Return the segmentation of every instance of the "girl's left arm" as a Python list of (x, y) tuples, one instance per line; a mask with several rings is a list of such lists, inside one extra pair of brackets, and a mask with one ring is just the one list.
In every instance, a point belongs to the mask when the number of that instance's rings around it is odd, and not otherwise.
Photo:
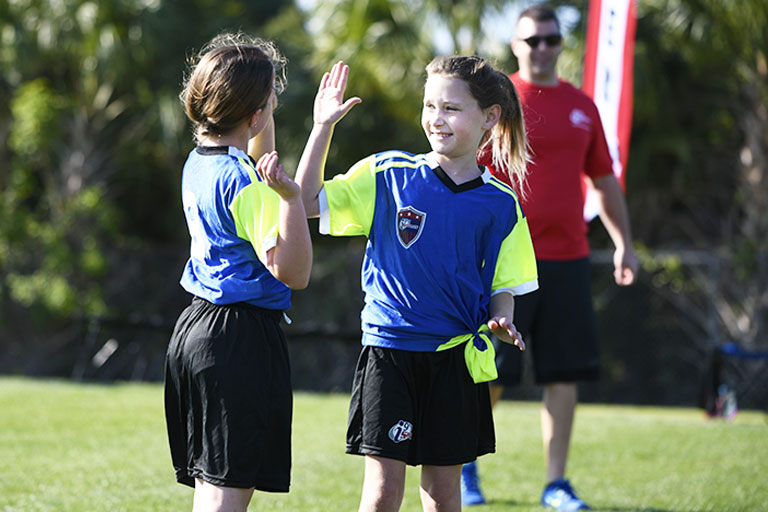
[(518, 346), (522, 352), (525, 348), (525, 344), (520, 334), (513, 323), (514, 311), (514, 297), (511, 293), (505, 292), (500, 292), (491, 296), (489, 307), (489, 319), (487, 324), (492, 333), (498, 337), (502, 341)]

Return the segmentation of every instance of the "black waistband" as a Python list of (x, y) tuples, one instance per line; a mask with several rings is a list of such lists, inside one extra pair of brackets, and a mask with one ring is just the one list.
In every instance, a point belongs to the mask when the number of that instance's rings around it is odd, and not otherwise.
[(202, 298), (193, 295), (192, 303), (203, 303), (212, 307), (231, 308), (243, 308), (255, 311), (279, 323), (284, 317), (284, 312), (280, 310), (269, 309), (256, 306), (252, 304), (244, 302), (240, 302), (227, 304), (214, 304)]

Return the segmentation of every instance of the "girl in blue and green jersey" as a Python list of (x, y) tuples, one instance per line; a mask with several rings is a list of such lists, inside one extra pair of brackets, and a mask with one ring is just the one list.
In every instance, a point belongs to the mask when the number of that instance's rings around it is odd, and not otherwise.
[(519, 100), (507, 77), (480, 57), (437, 57), (427, 67), (421, 123), (432, 150), (427, 155), (390, 150), (365, 157), (344, 174), (322, 183), (322, 175), (334, 126), (360, 99), (343, 100), (349, 69), (341, 62), (323, 77), (314, 105), (314, 125), (296, 173), (308, 215), (320, 217), (320, 232), (338, 236), (364, 235), (368, 240), (361, 274), (366, 303), (362, 312), (362, 350), (354, 377), (347, 433), (347, 453), (365, 455), (365, 473), (360, 510), (398, 510), (403, 497), (406, 465), (421, 465), (421, 497), (424, 510), (458, 511), (461, 507), (460, 474), (462, 464), (495, 450), (495, 436), (487, 382), (495, 378), (494, 350), (487, 335), (489, 331), (524, 350), (524, 344), (513, 323), (514, 297), (538, 288), (536, 265), (528, 227), (515, 190), (492, 176), (487, 168), (477, 165), (478, 152), (489, 151), (495, 165), (506, 170), (522, 192), (525, 184), (526, 142)]

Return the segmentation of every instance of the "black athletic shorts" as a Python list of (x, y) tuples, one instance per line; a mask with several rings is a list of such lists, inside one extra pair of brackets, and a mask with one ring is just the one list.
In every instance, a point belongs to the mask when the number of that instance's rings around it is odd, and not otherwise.
[(520, 383), (522, 376), (522, 361), (526, 353), (532, 353), (536, 384), (598, 380), (600, 373), (598, 337), (596, 321), (592, 303), (589, 258), (569, 261), (537, 261), (539, 284), (539, 289), (531, 293), (515, 297), (514, 324), (521, 333), (528, 349), (522, 353), (517, 347), (504, 343), (493, 337), (499, 378), (493, 383), (507, 386)]
[(488, 383), (475, 384), (469, 374), (464, 357), (464, 345), (438, 352), (415, 352), (367, 346), (362, 349), (354, 377), (349, 413), (346, 451), (351, 454), (370, 455), (399, 460), (411, 465), (430, 465), (441, 466), (458, 465), (475, 460), (478, 456), (495, 451), (495, 438)]
[(289, 359), (284, 335), (279, 324), (283, 312), (263, 309), (243, 303), (219, 306), (195, 297), (178, 319), (167, 351), (165, 377), (165, 411), (171, 454), (178, 482), (195, 487), (195, 477), (221, 487), (250, 488), (272, 492), (288, 492), (290, 483), (292, 399)]

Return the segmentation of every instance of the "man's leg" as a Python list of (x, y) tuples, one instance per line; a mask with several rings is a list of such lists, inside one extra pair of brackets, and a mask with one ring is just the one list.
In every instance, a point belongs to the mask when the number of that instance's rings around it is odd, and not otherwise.
[[(466, 464), (462, 467), (460, 483), (461, 483), (461, 501), (463, 506), (481, 505), (486, 503), (485, 499), (480, 486), (480, 479), (476, 462), (474, 461)], [(501, 398), (504, 386), (496, 384), (489, 384), (491, 407), (494, 408), (496, 404)]]
[(481, 505), (486, 503), (480, 484), (480, 479), (476, 460), (463, 465), (461, 469), (460, 485), (461, 501), (462, 505), (466, 506)]
[(547, 484), (544, 489), (541, 500), (543, 505), (567, 512), (591, 509), (575, 493), (568, 480), (564, 478), (577, 398), (577, 385), (573, 383), (553, 383), (546, 385), (544, 393), (544, 404), (541, 415), (542, 435), (547, 465)]
[[(464, 506), (481, 505), (486, 503), (480, 484), (480, 478), (476, 462), (471, 462), (463, 466), (461, 474), (461, 501)], [(494, 408), (501, 398), (504, 388), (502, 384), (490, 383), (489, 387), (491, 408)]]
[(492, 408), (494, 408), (499, 400), (500, 400), (504, 389), (504, 386), (496, 384), (490, 384), (489, 387), (490, 392), (491, 404)]
[(551, 482), (564, 477), (566, 466), (577, 398), (577, 385), (573, 383), (553, 383), (546, 386), (544, 392), (544, 402), (541, 414), (542, 437), (547, 465), (547, 481)]

